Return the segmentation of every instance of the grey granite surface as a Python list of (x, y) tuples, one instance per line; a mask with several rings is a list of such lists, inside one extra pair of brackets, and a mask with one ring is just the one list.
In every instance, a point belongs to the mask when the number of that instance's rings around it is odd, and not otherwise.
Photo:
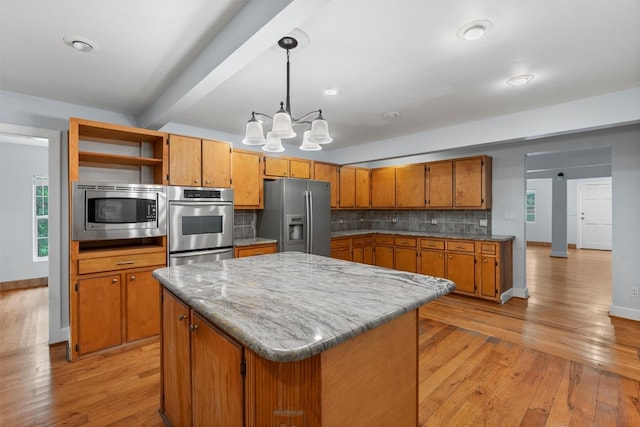
[(443, 233), (404, 231), (376, 230), (349, 230), (345, 231), (331, 232), (331, 237), (339, 237), (363, 235), (374, 234), (399, 235), (421, 237), (431, 237), (449, 239), (451, 239), (485, 241), (494, 241), (498, 242), (514, 240), (516, 236), (504, 235), (490, 235), (486, 236), (453, 234)]
[(277, 240), (259, 237), (253, 237), (251, 238), (246, 238), (234, 239), (234, 246), (238, 247), (265, 244), (279, 243)]
[(305, 359), (352, 338), (454, 290), (455, 285), (449, 280), (295, 252), (284, 252), (275, 254), (164, 268), (153, 271), (153, 276), (166, 288), (205, 318), (262, 357), (272, 361), (285, 362)]

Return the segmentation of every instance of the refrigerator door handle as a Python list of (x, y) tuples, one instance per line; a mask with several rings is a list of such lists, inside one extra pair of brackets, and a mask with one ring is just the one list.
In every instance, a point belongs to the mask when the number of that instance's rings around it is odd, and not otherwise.
[(313, 226), (313, 199), (312, 194), (309, 190), (305, 190), (305, 203), (307, 222), (307, 231), (306, 229), (307, 237), (307, 242), (306, 253), (312, 253), (313, 243), (313, 232), (312, 234)]

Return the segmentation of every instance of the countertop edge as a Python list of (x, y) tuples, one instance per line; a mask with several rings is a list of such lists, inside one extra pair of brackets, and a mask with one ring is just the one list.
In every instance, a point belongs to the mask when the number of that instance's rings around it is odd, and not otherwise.
[(507, 235), (491, 235), (487, 236), (475, 235), (464, 235), (441, 233), (434, 233), (410, 231), (382, 230), (375, 229), (373, 230), (355, 230), (335, 231), (330, 234), (332, 238), (346, 237), (375, 234), (380, 235), (397, 235), (417, 237), (434, 238), (481, 241), (492, 241), (501, 242), (515, 240), (515, 236)]

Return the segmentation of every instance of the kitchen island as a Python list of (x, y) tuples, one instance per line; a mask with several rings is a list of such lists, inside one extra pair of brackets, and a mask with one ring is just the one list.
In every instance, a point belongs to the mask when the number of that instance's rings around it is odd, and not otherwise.
[(189, 425), (204, 422), (209, 425), (286, 426), (382, 425), (413, 426), (417, 424), (418, 390), (418, 307), (450, 292), (456, 287), (448, 280), (348, 262), (309, 254), (284, 253), (159, 269), (152, 274), (163, 285), (162, 370), (162, 415), (173, 425)]

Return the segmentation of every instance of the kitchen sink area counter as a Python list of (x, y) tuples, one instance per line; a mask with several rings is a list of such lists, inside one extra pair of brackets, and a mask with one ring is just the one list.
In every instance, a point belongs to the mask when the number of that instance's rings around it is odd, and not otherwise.
[(262, 245), (271, 244), (277, 244), (277, 240), (268, 238), (256, 237), (246, 238), (234, 239), (233, 243), (235, 247), (242, 247)]
[(417, 308), (454, 290), (455, 285), (450, 280), (353, 263), (310, 254), (285, 252), (249, 258), (242, 258), (159, 269), (152, 274), (167, 289), (199, 314), (243, 345), (253, 350), (260, 356), (272, 361), (287, 362), (304, 359), (319, 353)]
[(481, 241), (488, 241), (503, 242), (513, 240), (516, 238), (510, 235), (483, 235), (465, 234), (443, 233), (408, 231), (382, 230), (367, 230), (363, 229), (361, 230), (354, 230), (338, 231), (332, 232), (332, 238), (343, 237), (349, 237), (363, 235), (373, 235), (377, 234), (392, 235), (396, 235), (431, 238), (451, 239)]

